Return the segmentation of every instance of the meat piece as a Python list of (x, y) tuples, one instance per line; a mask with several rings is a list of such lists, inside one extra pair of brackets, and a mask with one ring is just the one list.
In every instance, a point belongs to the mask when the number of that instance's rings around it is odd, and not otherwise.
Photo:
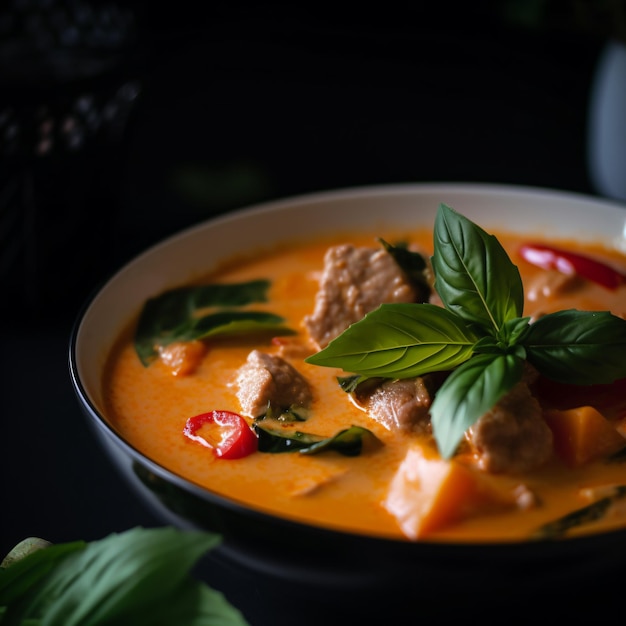
[(376, 420), (389, 430), (399, 430), (403, 431), (416, 430), (430, 433), (430, 420), (429, 411), (432, 400), (433, 389), (432, 378), (428, 376), (397, 380), (385, 380), (381, 383), (373, 385), (367, 382), (361, 385), (355, 392), (354, 396), (356, 403), (364, 409), (372, 419)]
[(469, 430), (469, 437), (479, 456), (478, 464), (481, 469), (493, 473), (520, 473), (529, 471), (542, 465), (549, 459), (553, 451), (553, 439), (552, 432), (543, 418), (541, 408), (537, 400), (531, 393), (527, 381), (523, 379), (512, 390), (503, 396), (493, 408), (482, 416)]
[(584, 281), (576, 274), (566, 274), (555, 271), (544, 271), (537, 276), (526, 289), (527, 293), (527, 298), (531, 301), (535, 301), (541, 298), (554, 298), (561, 294), (570, 292), (580, 288)]
[(326, 253), (313, 313), (304, 318), (304, 325), (313, 341), (317, 344), (319, 348), (323, 348), (350, 325), (356, 322), (383, 303), (413, 302), (420, 301), (422, 296), (400, 268), (390, 254), (381, 248), (356, 247), (350, 244), (342, 244), (329, 248)]
[(237, 395), (242, 409), (248, 416), (257, 417), (266, 413), (269, 405), (279, 409), (286, 409), (293, 406), (307, 408), (312, 400), (312, 392), (308, 382), (294, 367), (281, 357), (264, 353), (258, 350), (253, 350), (248, 356), (246, 363), (239, 369), (236, 381), (238, 388)]
[(584, 284), (584, 280), (580, 278), (577, 274), (566, 274), (556, 271), (543, 271), (525, 289), (527, 301), (535, 303), (535, 312), (531, 321), (537, 320), (545, 314), (543, 309), (547, 310), (551, 310), (551, 302), (560, 295), (574, 292)]

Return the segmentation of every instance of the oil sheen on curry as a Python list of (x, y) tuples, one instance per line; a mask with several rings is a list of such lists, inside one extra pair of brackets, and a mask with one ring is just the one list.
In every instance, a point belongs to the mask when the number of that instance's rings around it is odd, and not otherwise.
[(149, 458), (196, 484), (260, 510), (304, 522), (364, 534), (420, 541), (510, 541), (559, 538), (626, 527), (626, 365), (624, 361), (626, 314), (625, 255), (599, 244), (544, 240), (505, 232), (488, 233), (453, 211), (440, 209), (434, 230), (340, 234), (308, 241), (296, 241), (230, 261), (203, 280), (154, 296), (118, 341), (107, 365), (104, 382), (108, 418), (120, 435)]

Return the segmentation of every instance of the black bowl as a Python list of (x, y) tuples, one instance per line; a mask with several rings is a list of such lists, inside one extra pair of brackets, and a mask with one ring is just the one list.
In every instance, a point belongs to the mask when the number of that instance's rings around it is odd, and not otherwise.
[(524, 542), (452, 543), (395, 540), (356, 534), (291, 521), (256, 510), (200, 487), (151, 460), (127, 442), (111, 426), (103, 409), (101, 379), (105, 357), (120, 330), (138, 313), (145, 298), (213, 267), (221, 260), (262, 241), (263, 245), (290, 238), (297, 232), (317, 232), (350, 226), (367, 229), (381, 223), (410, 226), (432, 225), (437, 206), (444, 201), (485, 227), (534, 232), (547, 229), (559, 236), (601, 239), (624, 246), (626, 212), (617, 204), (573, 194), (487, 185), (434, 184), (376, 187), (315, 194), (249, 208), (206, 222), (176, 235), (145, 252), (119, 271), (87, 303), (72, 332), (69, 354), (71, 379), (84, 413), (113, 462), (140, 496), (165, 524), (219, 532), (224, 542), (200, 566), (201, 575), (214, 587), (223, 591), (253, 625), (418, 623), (425, 618), (473, 617), (490, 622), (540, 618), (610, 617), (621, 604), (621, 592), (626, 575), (626, 530), (575, 538)]

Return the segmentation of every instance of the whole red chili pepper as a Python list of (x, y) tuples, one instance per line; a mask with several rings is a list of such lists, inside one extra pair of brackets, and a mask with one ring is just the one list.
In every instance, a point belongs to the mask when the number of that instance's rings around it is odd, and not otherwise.
[[(244, 457), (258, 450), (258, 438), (242, 416), (233, 412), (222, 410), (214, 410), (209, 412), (197, 415), (188, 419), (183, 432), (185, 436), (213, 450), (216, 456), (225, 459), (234, 459)], [(197, 434), (201, 427), (208, 424), (216, 426), (215, 432), (219, 435), (215, 440)]]
[(609, 289), (614, 290), (626, 281), (626, 276), (614, 268), (604, 263), (583, 255), (541, 244), (533, 243), (526, 243), (520, 247), (519, 252), (522, 258), (528, 262), (544, 269), (555, 270), (568, 275), (576, 274)]

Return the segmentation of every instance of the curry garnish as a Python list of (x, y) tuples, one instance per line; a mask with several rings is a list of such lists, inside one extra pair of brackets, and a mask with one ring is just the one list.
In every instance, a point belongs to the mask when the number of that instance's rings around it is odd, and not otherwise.
[(608, 312), (593, 312), (570, 309), (546, 315), (533, 322), (523, 315), (524, 292), (519, 270), (512, 262), (497, 238), (445, 204), (439, 204), (434, 228), (434, 253), (431, 260), (435, 278), (434, 287), (444, 307), (426, 303), (383, 304), (347, 329), (322, 350), (306, 359), (310, 364), (339, 368), (362, 377), (408, 378), (435, 372), (451, 372), (437, 393), (431, 408), (433, 433), (443, 459), (453, 456), (466, 430), (522, 379), (526, 360), (548, 379), (580, 385), (608, 383), (626, 376), (626, 321)]
[(626, 498), (626, 485), (616, 486), (613, 493), (590, 504), (571, 512), (556, 520), (542, 526), (533, 533), (532, 539), (554, 539), (563, 537), (572, 529), (597, 521), (603, 518), (611, 507), (619, 500)]
[(237, 334), (270, 333), (274, 336), (293, 334), (293, 330), (284, 326), (284, 318), (272, 313), (241, 308), (255, 303), (266, 302), (270, 283), (266, 280), (261, 279), (240, 283), (203, 285), (171, 289), (147, 300), (141, 312), (134, 338), (135, 349), (143, 365), (148, 367), (158, 356), (158, 347), (164, 347), (176, 341), (186, 342), (211, 337)]
[(331, 437), (327, 437), (295, 430), (287, 430), (262, 426), (259, 422), (255, 422), (252, 427), (258, 435), (258, 451), (269, 453), (292, 452), (296, 451), (301, 454), (310, 455), (318, 454), (325, 451), (334, 451), (346, 456), (359, 456), (364, 447), (374, 447), (382, 443), (371, 431), (363, 427), (354, 425), (340, 431)]
[(399, 242), (392, 244), (381, 238), (377, 238), (379, 242), (383, 247), (392, 257), (408, 278), (412, 284), (418, 287), (423, 294), (427, 297), (431, 290), (428, 273), (428, 265), (426, 259), (421, 253), (410, 250), (405, 242)]

